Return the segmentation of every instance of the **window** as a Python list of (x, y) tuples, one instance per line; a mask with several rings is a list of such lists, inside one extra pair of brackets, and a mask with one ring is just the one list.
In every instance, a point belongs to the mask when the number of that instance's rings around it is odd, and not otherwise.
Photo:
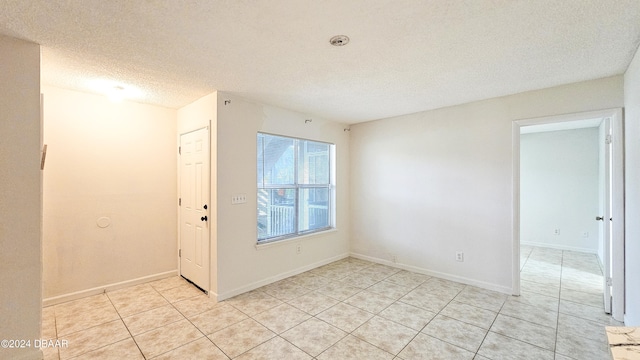
[(258, 133), (257, 138), (257, 220), (258, 242), (267, 242), (328, 229), (332, 227), (331, 215), (332, 189), (331, 177), (333, 144)]

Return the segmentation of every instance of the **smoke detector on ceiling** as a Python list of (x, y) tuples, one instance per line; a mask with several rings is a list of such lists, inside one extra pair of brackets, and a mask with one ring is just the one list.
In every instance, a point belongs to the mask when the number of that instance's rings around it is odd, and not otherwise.
[(330, 44), (334, 46), (343, 46), (349, 43), (350, 40), (348, 36), (344, 35), (336, 35), (329, 40)]

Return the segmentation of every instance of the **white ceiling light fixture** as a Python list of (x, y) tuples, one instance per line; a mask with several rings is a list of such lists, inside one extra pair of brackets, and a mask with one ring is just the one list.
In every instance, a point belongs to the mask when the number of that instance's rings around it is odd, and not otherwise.
[(337, 36), (333, 36), (330, 40), (330, 44), (334, 46), (343, 46), (348, 44), (350, 40), (348, 36), (344, 35), (335, 35)]
[[(420, 1), (369, 0), (365, 1), (303, 1), (281, 0), (259, 1), (227, 1), (223, 12), (218, 1), (165, 1), (161, 7), (155, 1), (0, 1), (0, 33), (40, 44), (42, 53), (42, 82), (48, 85), (105, 96), (108, 88), (118, 85), (125, 87), (125, 100), (177, 109), (217, 90), (224, 90), (254, 101), (277, 106), (326, 120), (353, 124), (365, 121), (397, 116), (567, 84), (623, 74), (631, 61), (640, 37), (640, 4), (639, 0), (614, 0), (580, 1), (580, 11), (576, 11), (576, 1), (510, 1), (508, 6), (496, 6), (497, 1), (481, 0), (465, 2), (435, 1), (424, 7)], [(305, 36), (298, 51), (283, 51), (291, 42), (280, 41), (273, 47), (269, 41), (291, 38), (291, 34), (299, 34), (301, 27), (305, 27)], [(333, 35), (357, 36), (356, 45), (334, 40), (336, 47), (329, 42)], [(107, 86), (96, 88), (84, 83), (103, 77)], [(263, 19), (247, 27), (247, 19)], [(155, 43), (172, 52), (159, 51)]]
[(100, 78), (96, 79), (87, 80), (84, 86), (89, 92), (106, 96), (111, 101), (117, 103), (121, 102), (125, 100), (132, 101), (140, 101), (145, 99), (147, 95), (139, 88), (134, 85), (120, 81), (109, 79)]
[(117, 103), (122, 102), (125, 96), (125, 88), (121, 86), (118, 85), (113, 87), (107, 91), (107, 97), (108, 97), (110, 101)]

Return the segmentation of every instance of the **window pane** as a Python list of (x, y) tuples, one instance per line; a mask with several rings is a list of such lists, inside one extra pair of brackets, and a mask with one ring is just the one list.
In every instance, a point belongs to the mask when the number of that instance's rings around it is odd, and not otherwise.
[(322, 188), (303, 188), (299, 189), (299, 231), (304, 231), (324, 228), (329, 227), (329, 190), (326, 186)]
[(299, 140), (298, 177), (298, 184), (329, 184), (329, 151), (330, 145), (325, 143), (321, 143), (303, 140)]
[(268, 185), (291, 185), (295, 183), (295, 168), (294, 139), (268, 135), (266, 134), (258, 134), (258, 178), (259, 184)]
[(296, 189), (258, 189), (258, 240), (296, 233), (295, 223), (296, 219), (295, 214), (295, 199)]

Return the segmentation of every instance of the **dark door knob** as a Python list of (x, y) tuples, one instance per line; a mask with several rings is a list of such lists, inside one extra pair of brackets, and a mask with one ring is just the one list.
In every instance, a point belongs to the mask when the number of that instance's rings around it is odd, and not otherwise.
[(206, 215), (202, 217), (201, 216), (201, 221), (207, 221), (207, 219), (208, 219)]
[(202, 207), (206, 210), (208, 208), (206, 204)]
[(596, 216), (596, 221), (602, 221), (604, 218), (601, 216)]

